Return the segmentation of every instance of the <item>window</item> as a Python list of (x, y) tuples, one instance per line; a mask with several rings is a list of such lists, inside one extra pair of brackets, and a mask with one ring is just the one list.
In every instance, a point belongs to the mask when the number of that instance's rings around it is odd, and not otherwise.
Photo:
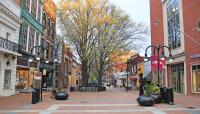
[(200, 65), (193, 65), (192, 68), (192, 81), (193, 83), (192, 82), (193, 86), (193, 92), (200, 92)]
[(34, 37), (35, 31), (30, 25), (29, 37), (28, 50), (30, 53), (31, 51), (31, 50), (34, 46)]
[(42, 21), (43, 25), (43, 29), (46, 29), (46, 15), (47, 14), (43, 13), (43, 21), (42, 19), (43, 23)]
[(171, 65), (171, 82), (172, 86), (176, 92), (181, 93), (185, 92), (184, 91), (184, 64), (182, 63), (179, 64)]
[(10, 35), (10, 33), (6, 32), (6, 37), (7, 41)]
[(27, 40), (28, 29), (28, 25), (26, 23), (22, 23), (24, 24), (21, 26), (23, 26), (22, 31), (23, 38), (22, 39), (22, 47), (25, 51), (26, 50)]
[[(36, 32), (36, 37), (35, 46), (37, 45), (41, 45), (39, 43), (39, 32)], [(40, 48), (35, 48), (35, 52), (38, 56), (40, 52)]]
[[(46, 58), (49, 58), (49, 48), (47, 48), (46, 51)], [(50, 45), (47, 41), (47, 47), (51, 46)]]
[(51, 25), (50, 18), (48, 18), (48, 29), (47, 27), (48, 31), (47, 29), (48, 33), (48, 36), (50, 36), (51, 30)]
[(169, 2), (167, 4), (167, 22), (168, 26), (167, 24), (168, 28), (168, 42), (169, 46), (171, 49), (175, 49), (181, 46), (180, 33), (180, 28), (179, 13), (179, 0), (169, 0)]
[(4, 89), (10, 89), (11, 85), (11, 70), (5, 70), (4, 81)]
[(200, 31), (200, 20), (197, 24), (197, 31)]
[(37, 19), (40, 23), (41, 13), (41, 4), (39, 0), (38, 5), (38, 11), (37, 15)]
[(25, 0), (22, 2), (26, 4), (24, 4), (25, 7), (23, 8), (27, 10), (28, 12), (29, 10), (30, 4), (30, 0)]
[(51, 36), (53, 40), (54, 36), (54, 24), (52, 22), (51, 27), (51, 33), (52, 31), (51, 35), (53, 36)]
[[(32, 4), (31, 11), (32, 15), (36, 18), (36, 14), (37, 6), (37, 0), (32, 0)], [(28, 1), (30, 0), (26, 0)]]

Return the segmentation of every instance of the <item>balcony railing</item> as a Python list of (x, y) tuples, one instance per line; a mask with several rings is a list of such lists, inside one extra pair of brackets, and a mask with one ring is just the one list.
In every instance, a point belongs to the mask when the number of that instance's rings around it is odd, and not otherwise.
[(11, 41), (7, 39), (0, 37), (0, 47), (14, 52), (18, 52), (18, 44)]

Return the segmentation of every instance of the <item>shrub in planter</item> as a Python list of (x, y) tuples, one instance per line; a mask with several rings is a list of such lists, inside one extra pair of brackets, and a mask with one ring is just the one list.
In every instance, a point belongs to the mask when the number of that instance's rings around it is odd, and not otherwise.
[(162, 99), (160, 95), (160, 89), (156, 84), (152, 83), (148, 84), (146, 84), (145, 87), (146, 87), (146, 91), (144, 93), (145, 96), (148, 96), (152, 98), (155, 102), (156, 103), (161, 103), (162, 101)]

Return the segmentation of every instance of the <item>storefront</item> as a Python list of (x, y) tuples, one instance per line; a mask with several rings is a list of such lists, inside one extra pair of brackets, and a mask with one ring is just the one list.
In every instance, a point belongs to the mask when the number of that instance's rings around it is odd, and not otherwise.
[(168, 73), (167, 71), (168, 79), (168, 83), (169, 87), (172, 87), (175, 92), (184, 94), (185, 92), (185, 82), (184, 84), (185, 80), (184, 81), (185, 77), (185, 71), (184, 64), (182, 61), (181, 63), (171, 64), (171, 65), (169, 64), (167, 68), (168, 68)]
[(198, 65), (192, 65), (192, 92), (195, 93), (200, 93), (200, 64), (196, 64)]
[(16, 87), (16, 91), (23, 92), (31, 92), (31, 91), (34, 86), (34, 79), (35, 75), (38, 71), (37, 66), (37, 62), (33, 62), (29, 63), (27, 58), (24, 58), (18, 57), (17, 62), (18, 63), (17, 68), (16, 74), (17, 80), (18, 81)]

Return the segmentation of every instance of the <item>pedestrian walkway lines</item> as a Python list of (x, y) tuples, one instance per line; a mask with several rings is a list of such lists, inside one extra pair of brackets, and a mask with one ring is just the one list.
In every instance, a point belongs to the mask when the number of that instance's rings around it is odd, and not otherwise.
[(153, 113), (154, 114), (168, 114), (166, 113), (161, 110), (157, 108), (157, 109), (153, 107), (145, 107), (145, 109), (146, 109)]
[[(172, 108), (168, 107), (164, 108), (148, 107), (141, 107), (137, 105), (139, 104), (54, 104), (45, 110), (0, 110), (0, 113), (29, 113), (27, 112), (43, 114), (62, 113), (74, 113), (72, 114), (81, 113), (86, 113), (90, 112), (95, 113), (127, 113), (142, 112), (146, 113), (150, 112), (154, 114), (166, 114), (168, 113), (164, 111), (199, 111), (200, 113), (200, 108), (195, 109), (181, 108)], [(118, 107), (120, 108), (110, 109), (102, 109), (102, 107)], [(75, 109), (66, 109), (68, 110), (61, 108), (63, 107), (69, 107), (69, 108), (73, 107)], [(97, 109), (92, 109), (94, 107)], [(81, 107), (83, 108), (80, 108)]]

